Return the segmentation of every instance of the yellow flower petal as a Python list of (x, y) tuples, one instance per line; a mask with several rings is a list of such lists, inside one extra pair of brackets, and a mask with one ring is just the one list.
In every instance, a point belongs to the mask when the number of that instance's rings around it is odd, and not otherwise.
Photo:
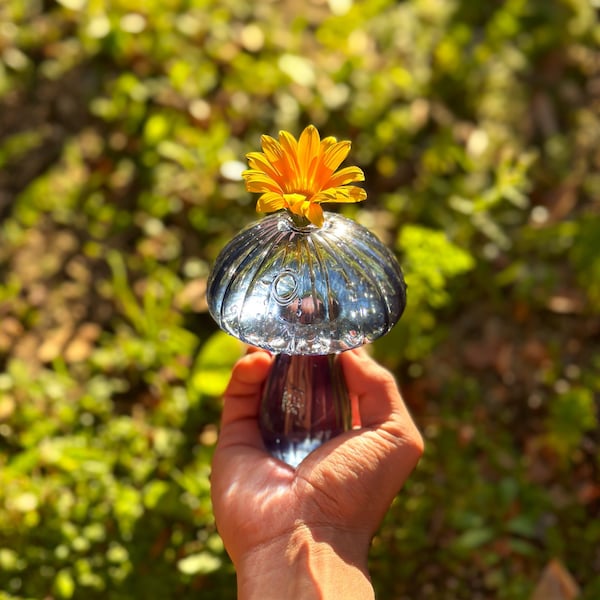
[(273, 179), (277, 180), (281, 175), (277, 169), (268, 159), (264, 153), (256, 152), (251, 152), (246, 155), (247, 160), (251, 170), (256, 170), (261, 171)]
[(353, 203), (362, 201), (366, 199), (367, 195), (365, 190), (356, 186), (348, 186), (336, 188), (336, 197), (335, 202), (344, 203)]
[(335, 137), (329, 136), (321, 139), (318, 130), (312, 125), (308, 125), (302, 132), (298, 140), (288, 131), (280, 131), (278, 140), (266, 135), (261, 136), (262, 152), (253, 152), (246, 154), (250, 168), (242, 173), (248, 191), (261, 194), (256, 207), (261, 212), (271, 212), (285, 208), (294, 214), (302, 216), (319, 226), (323, 224), (323, 211), (320, 204), (326, 202), (358, 202), (366, 199), (366, 192), (361, 188), (350, 184), (364, 180), (364, 173), (360, 168), (353, 166), (336, 171), (349, 154), (351, 146), (349, 141), (338, 142)]
[(335, 188), (331, 188), (323, 191), (311, 197), (311, 201), (315, 203), (332, 202), (337, 202), (337, 192)]
[(262, 194), (258, 200), (256, 208), (257, 212), (263, 212), (267, 213), (276, 211), (286, 207), (283, 196), (279, 194), (272, 192), (269, 192)]
[(298, 143), (298, 156), (300, 166), (307, 172), (314, 160), (319, 158), (321, 149), (319, 133), (315, 127), (310, 125), (305, 128), (300, 137)]
[(315, 203), (308, 203), (308, 208), (304, 216), (312, 223), (318, 227), (322, 227), (324, 220), (324, 216), (323, 211), (320, 205)]
[(324, 153), (331, 146), (337, 143), (338, 143), (336, 138), (332, 136), (328, 136), (328, 137), (322, 139), (321, 142), (321, 153)]
[(270, 136), (266, 135), (261, 135), (261, 143), (264, 153), (266, 157), (269, 162), (274, 163), (282, 159), (284, 153), (282, 148), (278, 141)]
[(301, 207), (302, 203), (306, 202), (306, 198), (304, 194), (293, 193), (291, 194), (284, 194), (283, 197), (286, 207), (288, 208), (297, 214), (302, 214), (300, 206)]
[(346, 184), (360, 181), (364, 181), (364, 173), (360, 168), (353, 166), (344, 168), (332, 175), (328, 182), (331, 187), (337, 188)]
[(296, 139), (288, 132), (282, 130), (279, 134), (279, 140), (283, 153), (283, 162), (287, 167), (288, 173), (286, 173), (290, 178), (293, 181), (297, 179), (300, 172), (300, 167), (298, 159), (298, 145)]
[(332, 144), (325, 150), (322, 161), (324, 166), (329, 169), (333, 173), (346, 158), (350, 152), (351, 142), (347, 141), (343, 141)]
[(281, 193), (281, 189), (277, 182), (263, 172), (255, 170), (247, 170), (242, 172), (242, 176), (245, 180), (246, 184), (246, 189), (251, 192), (260, 193), (271, 191)]

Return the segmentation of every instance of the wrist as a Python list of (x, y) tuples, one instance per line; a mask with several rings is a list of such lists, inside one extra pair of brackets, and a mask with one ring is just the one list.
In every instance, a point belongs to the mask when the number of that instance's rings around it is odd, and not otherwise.
[(283, 598), (296, 598), (300, 600), (358, 599), (367, 600), (374, 597), (367, 566), (369, 539), (365, 536), (334, 530), (330, 527), (312, 528), (302, 525), (287, 535), (281, 536), (247, 552), (236, 563), (239, 600), (279, 600)]

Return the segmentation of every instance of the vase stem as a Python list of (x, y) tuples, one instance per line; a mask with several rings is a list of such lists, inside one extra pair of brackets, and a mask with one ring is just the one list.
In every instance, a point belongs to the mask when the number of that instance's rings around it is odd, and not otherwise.
[(265, 386), (260, 411), (260, 428), (266, 448), (274, 456), (295, 467), (313, 450), (331, 438), (349, 429), (351, 425), (351, 406), (338, 354), (322, 355), (299, 355), (277, 354)]

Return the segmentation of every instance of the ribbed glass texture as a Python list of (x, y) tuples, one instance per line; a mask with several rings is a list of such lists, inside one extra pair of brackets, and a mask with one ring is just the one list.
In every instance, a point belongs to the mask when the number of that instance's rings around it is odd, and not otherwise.
[(322, 355), (346, 350), (371, 342), (388, 332), (400, 318), (406, 304), (406, 288), (400, 268), (394, 256), (369, 230), (352, 220), (337, 214), (325, 212), (325, 224), (320, 228), (313, 226), (297, 227), (287, 213), (281, 212), (270, 215), (247, 227), (231, 240), (218, 257), (208, 282), (207, 296), (210, 313), (222, 329), (249, 344), (277, 353), (311, 355)]

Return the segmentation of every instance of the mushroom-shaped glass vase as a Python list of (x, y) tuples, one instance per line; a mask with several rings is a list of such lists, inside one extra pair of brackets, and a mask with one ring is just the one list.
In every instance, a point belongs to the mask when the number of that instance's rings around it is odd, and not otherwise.
[[(252, 185), (266, 169), (265, 158), (275, 163), (268, 172), (281, 192), (281, 204), (273, 203), (272, 208), (285, 210), (276, 212), (245, 228), (227, 244), (218, 256), (209, 278), (207, 292), (209, 312), (221, 328), (244, 342), (274, 353), (275, 359), (263, 391), (259, 422), (265, 447), (272, 455), (295, 467), (316, 447), (351, 427), (351, 406), (343, 374), (337, 359), (339, 353), (373, 341), (388, 332), (400, 318), (406, 303), (406, 288), (400, 267), (392, 253), (367, 228), (339, 214), (323, 212), (314, 194), (302, 203), (293, 178), (293, 166), (300, 170), (309, 168), (302, 161), (309, 154), (305, 147), (310, 143), (318, 165), (327, 160), (327, 150), (344, 144), (338, 164), (323, 171), (333, 173), (349, 149), (349, 143), (319, 138), (314, 127), (308, 126), (297, 141), (285, 132), (280, 133), (279, 143), (263, 135), (263, 153), (250, 153), (249, 158), (251, 169), (245, 173), (249, 191), (263, 191), (263, 187)], [(327, 187), (334, 175), (310, 182), (314, 188), (355, 193), (355, 201), (364, 199), (364, 190), (355, 186)], [(361, 180), (362, 171), (352, 166), (354, 177), (351, 181)], [(287, 163), (275, 162), (280, 155), (287, 159)], [(286, 149), (290, 137), (296, 144)], [(259, 201), (258, 209), (267, 208)]]

